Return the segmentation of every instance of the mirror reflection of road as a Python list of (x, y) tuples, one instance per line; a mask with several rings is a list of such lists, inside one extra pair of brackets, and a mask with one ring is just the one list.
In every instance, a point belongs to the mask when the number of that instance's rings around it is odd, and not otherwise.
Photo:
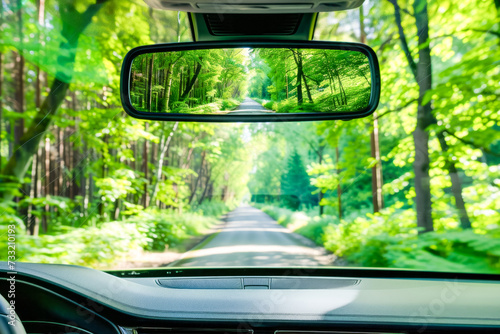
[(255, 114), (262, 114), (273, 113), (273, 111), (265, 108), (262, 105), (255, 101), (250, 98), (246, 97), (243, 101), (236, 109), (231, 111), (230, 113), (234, 113)]
[(209, 236), (206, 240), (190, 251), (186, 252), (182, 258), (169, 265), (176, 267), (190, 267), (207, 266), (211, 267), (224, 266), (317, 266), (325, 264), (329, 257), (327, 253), (323, 248), (317, 247), (309, 240), (290, 231), (277, 223), (262, 211), (247, 205), (243, 205), (228, 214), (227, 223), (219, 232)]

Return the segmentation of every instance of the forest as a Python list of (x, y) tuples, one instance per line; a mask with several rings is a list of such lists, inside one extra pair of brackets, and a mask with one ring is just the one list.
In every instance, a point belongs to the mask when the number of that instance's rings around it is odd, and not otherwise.
[(249, 80), (249, 96), (257, 100), (266, 107), (279, 113), (304, 112), (354, 112), (363, 110), (368, 107), (371, 94), (371, 77), (370, 66), (367, 56), (360, 52), (343, 50), (286, 49), (258, 49), (251, 65), (253, 72)]
[[(112, 268), (133, 251), (149, 252), (173, 249), (192, 236), (200, 235), (222, 215), (243, 202), (250, 202), (289, 228), (317, 242), (350, 265), (469, 272), (500, 273), (500, 2), (492, 0), (451, 1), (447, 0), (368, 0), (361, 8), (345, 12), (320, 13), (314, 39), (368, 43), (376, 52), (381, 65), (382, 88), (380, 106), (373, 116), (352, 121), (254, 124), (162, 123), (132, 119), (122, 110), (119, 95), (120, 69), (124, 54), (138, 45), (191, 40), (186, 13), (150, 10), (142, 1), (119, 1), (17, 0), (0, 4), (0, 233), (5, 236), (9, 225), (16, 224), (19, 261), (79, 264), (99, 268)], [(210, 112), (233, 109), (246, 94), (274, 111), (289, 112), (320, 106), (332, 108), (343, 103), (342, 95), (332, 95), (329, 89), (341, 90), (323, 67), (305, 66), (299, 71), (300, 56), (290, 51), (285, 59), (274, 50), (255, 53), (253, 61), (268, 64), (256, 69), (247, 64), (252, 79), (245, 81), (246, 69), (237, 61), (224, 67), (233, 71), (225, 77), (220, 67), (216, 82), (207, 69), (221, 62), (190, 58), (169, 61), (153, 79), (140, 84), (152, 86), (149, 95), (136, 89), (133, 102), (147, 110), (163, 111), (183, 108), (205, 113), (204, 106), (214, 104)], [(170, 65), (178, 81), (165, 90)], [(0, 242), (1, 260), (7, 257), (6, 242)]]
[(137, 110), (149, 112), (196, 113), (227, 113), (239, 106), (244, 98), (251, 97), (277, 113), (302, 112), (352, 112), (364, 110), (368, 107), (371, 94), (371, 79), (370, 66), (367, 56), (357, 51), (284, 48), (247, 48), (245, 49), (218, 49), (162, 52), (140, 55), (133, 60), (130, 81), (130, 102)]

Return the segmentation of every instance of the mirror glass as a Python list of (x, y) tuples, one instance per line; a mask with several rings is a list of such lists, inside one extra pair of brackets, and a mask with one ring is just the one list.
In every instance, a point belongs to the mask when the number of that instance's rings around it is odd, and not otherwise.
[(245, 114), (304, 113), (350, 113), (359, 112), (368, 108), (371, 94), (371, 76), (369, 58), (359, 51), (322, 49), (275, 48), (230, 48), (228, 49), (209, 49), (150, 53), (139, 55), (133, 60), (129, 79), (130, 101), (135, 110), (152, 113), (211, 114), (211, 115), (234, 113)]

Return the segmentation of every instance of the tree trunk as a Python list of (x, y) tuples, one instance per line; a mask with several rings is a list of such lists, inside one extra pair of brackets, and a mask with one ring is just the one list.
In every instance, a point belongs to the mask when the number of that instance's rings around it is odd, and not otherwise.
[(201, 155), (201, 159), (200, 168), (198, 174), (198, 175), (194, 184), (194, 187), (190, 196), (188, 203), (190, 205), (193, 200), (195, 195), (202, 175), (204, 164), (205, 161), (206, 151), (203, 151)]
[[(36, 66), (36, 71), (35, 94), (35, 104), (37, 109), (40, 108), (41, 102), (41, 91), (42, 87), (41, 72), (39, 66)], [(45, 8), (45, 0), (37, 0), (38, 18), (38, 24), (43, 27), (44, 26)], [(38, 45), (37, 43), (38, 51), (38, 56), (41, 60), (40, 53), (40, 40), (41, 42), (40, 29), (37, 33), (37, 37)]]
[(151, 112), (152, 106), (153, 78), (153, 73), (154, 57), (154, 53), (153, 53), (148, 66), (148, 85), (146, 86), (147, 94), (147, 105), (146, 107), (149, 112)]
[[(14, 104), (16, 112), (22, 115), (24, 111), (24, 100), (25, 96), (24, 91), (24, 58), (20, 52), (14, 52), (14, 56), (16, 65), (15, 78), (15, 99)], [(16, 151), (21, 141), (24, 131), (24, 121), (23, 116), (19, 116), (19, 118), (14, 121), (14, 151)]]
[(338, 207), (339, 216), (338, 217), (340, 222), (342, 218), (342, 202), (341, 198), (342, 194), (340, 178), (340, 171), (341, 173), (340, 164), (340, 156), (339, 152), (338, 143), (335, 149), (336, 155), (336, 169), (338, 181), (337, 187)]
[(305, 75), (303, 74), (302, 73), (302, 77), (304, 81), (304, 85), (305, 85), (308, 98), (308, 99), (310, 103), (314, 103), (312, 97), (308, 83)]
[[(324, 206), (321, 205), (321, 202), (324, 196), (324, 193), (323, 193), (320, 188), (318, 195), (318, 198), (319, 214), (321, 217), (324, 213)], [(320, 144), (319, 149), (318, 160), (318, 164), (321, 165), (323, 161), (323, 153), (325, 146)]]
[[(462, 194), (462, 186), (459, 174), (455, 164), (453, 161), (451, 161), (446, 157), (447, 162), (446, 163), (448, 171), (451, 181), (451, 187), (452, 193), (455, 199), (455, 204), (457, 208), (459, 214), (460, 224), (463, 229), (471, 229), (471, 223), (467, 211), (465, 207), (465, 203)], [(449, 148), (442, 130), (436, 134), (440, 143), (441, 150), (446, 154)]]
[(206, 169), (207, 173), (206, 180), (205, 184), (204, 189), (200, 198), (198, 202), (199, 206), (204, 201), (208, 190), (211, 178), (211, 173), (207, 165)]
[(419, 49), (419, 61), (417, 65), (416, 76), (417, 82), (419, 86), (419, 104), (417, 114), (417, 125), (413, 134), (415, 149), (415, 160), (414, 164), (417, 218), (417, 225), (421, 228), (421, 232), (433, 231), (432, 207), (431, 202), (430, 180), (429, 171), (430, 165), (428, 145), (429, 137), (427, 127), (432, 124), (433, 119), (432, 108), (429, 101), (424, 106), (422, 102), (426, 92), (432, 88), (432, 69), (430, 49), (428, 43), (429, 35), (427, 5), (427, 0), (415, 0), (414, 5), (414, 9), (416, 20)]
[(172, 81), (172, 64), (169, 64), (165, 78), (165, 87), (164, 91), (165, 93), (163, 110), (168, 112), (169, 108), (169, 104), (171, 91)]
[(297, 102), (300, 106), (303, 102), (302, 85), (302, 77), (303, 73), (302, 64), (302, 58), (300, 53), (297, 54), (297, 57), (294, 52), (294, 59), (296, 63), (297, 67), (297, 76), (296, 80), (297, 84)]
[[(3, 53), (0, 52), (0, 133), (3, 131), (3, 86), (2, 88), (3, 80)], [(2, 169), (2, 150), (0, 149), (0, 170)], [(2, 136), (0, 135), (0, 147), (1, 149), (2, 145)], [(2, 24), (2, 18), (0, 18), (0, 24)]]
[[(142, 169), (144, 174), (145, 182), (143, 192), (144, 190), (143, 199), (143, 205), (145, 209), (149, 206), (149, 202), (148, 183), (149, 183), (148, 176), (148, 140), (144, 138), (143, 151), (143, 160)], [(147, 132), (149, 127), (149, 123), (145, 123), (145, 131)]]
[[(372, 169), (372, 194), (373, 212), (375, 213), (380, 211), (383, 207), (383, 195), (382, 191), (383, 181), (382, 169), (380, 155), (379, 135), (378, 128), (378, 122), (376, 114), (374, 114), (373, 119), (371, 135), (370, 137), (371, 141), (371, 157), (377, 161), (376, 165)], [(364, 21), (364, 9), (362, 4), (359, 8), (360, 24), (360, 42), (366, 45), (366, 35)]]
[(160, 145), (160, 154), (157, 160), (158, 161), (158, 165), (156, 169), (156, 178), (151, 195), (151, 198), (153, 201), (156, 196), (159, 187), (159, 183), (162, 175), (162, 171), (163, 163), (165, 157), (165, 153), (166, 153), (170, 145), (173, 136), (176, 131), (178, 126), (178, 122), (176, 122), (173, 127), (166, 140), (162, 137), (161, 143), (163, 141), (162, 145)]
[[(1, 132), (3, 131), (3, 79), (4, 81), (3, 72), (3, 54), (4, 53), (0, 52), (0, 171), (2, 168), (2, 154), (1, 150), (2, 144)], [(3, 24), (3, 5), (0, 5), (0, 26), (4, 25)]]
[(180, 98), (181, 101), (185, 100), (192, 89), (197, 79), (202, 67), (201, 63), (197, 63), (194, 75), (193, 76), (187, 83), (185, 90), (182, 94)]
[[(49, 138), (45, 138), (44, 157), (44, 195), (47, 201), (50, 196), (50, 142)], [(48, 229), (48, 224), (47, 217), (49, 214), (50, 207), (47, 203), (44, 208), (43, 216), (42, 221), (42, 230), (45, 234)]]
[[(24, 40), (23, 29), (23, 19), (22, 17), (23, 9), (21, 0), (17, 0), (17, 18), (18, 28), (19, 48), (17, 52), (14, 52), (16, 65), (15, 86), (15, 103), (14, 103), (17, 113), (22, 114), (24, 113), (25, 83), (24, 77), (25, 61), (22, 54), (24, 45), (23, 40)], [(14, 150), (16, 150), (24, 131), (24, 119), (22, 116), (15, 120), (14, 133)]]
[(376, 163), (374, 167), (372, 167), (372, 192), (373, 212), (375, 213), (380, 211), (384, 206), (382, 189), (383, 183), (383, 178), (381, 161), (379, 140), (378, 121), (375, 114), (373, 119), (371, 135), (370, 137), (371, 141), (371, 157), (375, 159)]

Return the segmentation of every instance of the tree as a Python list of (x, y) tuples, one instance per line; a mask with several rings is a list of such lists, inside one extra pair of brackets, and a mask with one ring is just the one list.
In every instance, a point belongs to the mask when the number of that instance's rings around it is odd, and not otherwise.
[[(401, 44), (412, 73), (419, 87), (419, 102), (416, 128), (413, 134), (415, 149), (415, 161), (414, 165), (417, 215), (417, 225), (422, 228), (422, 233), (434, 230), (432, 212), (429, 167), (430, 169), (429, 149), (428, 145), (429, 139), (429, 127), (437, 122), (432, 109), (431, 101), (423, 99), (432, 88), (432, 65), (430, 48), (429, 23), (427, 8), (427, 0), (415, 0), (413, 5), (417, 30), (419, 50), (419, 62), (415, 62), (409, 50), (407, 41), (401, 21), (400, 8), (396, 0), (388, 0), (393, 4), (395, 12), (395, 20), (398, 27)], [(470, 228), (471, 224), (467, 213), (462, 195), (462, 188), (460, 179), (454, 162), (448, 161), (448, 169), (452, 182), (452, 191), (455, 198), (455, 203), (459, 213), (462, 228)], [(437, 134), (442, 151), (446, 152), (449, 148), (442, 132)]]
[[(52, 122), (53, 116), (57, 111), (65, 96), (72, 78), (77, 47), (80, 35), (90, 23), (92, 18), (102, 6), (105, 0), (98, 0), (95, 4), (91, 5), (82, 13), (78, 12), (72, 1), (61, 1), (59, 7), (62, 23), (62, 29), (61, 34), (65, 39), (60, 46), (60, 55), (58, 58), (58, 71), (52, 84), (49, 94), (40, 107), (30, 126), (24, 134), (19, 140), (19, 146), (2, 171), (2, 177), (15, 177), (20, 180), (24, 177), (34, 154), (36, 153), (40, 142)], [(4, 191), (2, 197), (7, 200), (13, 197), (13, 193)]]

